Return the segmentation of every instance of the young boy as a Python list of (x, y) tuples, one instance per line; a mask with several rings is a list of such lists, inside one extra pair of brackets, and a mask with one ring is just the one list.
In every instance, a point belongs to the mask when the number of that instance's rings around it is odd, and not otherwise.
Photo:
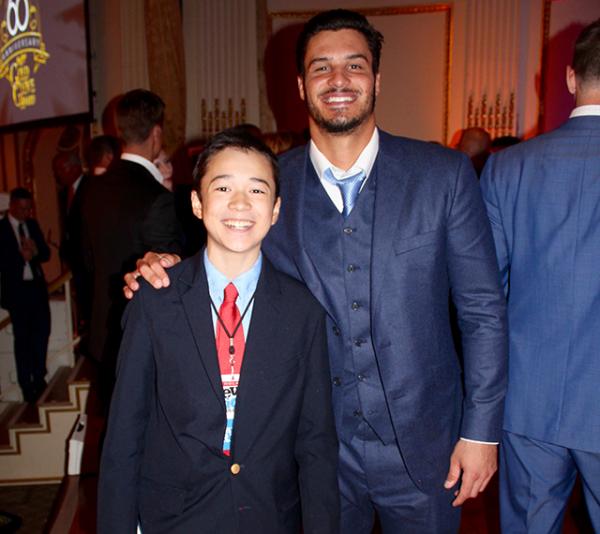
[(330, 534), (338, 531), (337, 444), (331, 407), (329, 374), (323, 311), (305, 287), (275, 269), (261, 253), (261, 242), (278, 217), (280, 208), (277, 161), (268, 148), (256, 138), (233, 129), (217, 134), (201, 154), (196, 167), (192, 204), (195, 215), (203, 220), (208, 234), (206, 249), (171, 269), (173, 284), (159, 293), (146, 284), (127, 308), (117, 378), (100, 470), (98, 524), (99, 534), (134, 533), (139, 522), (143, 534), (166, 533), (276, 534), (301, 532)]

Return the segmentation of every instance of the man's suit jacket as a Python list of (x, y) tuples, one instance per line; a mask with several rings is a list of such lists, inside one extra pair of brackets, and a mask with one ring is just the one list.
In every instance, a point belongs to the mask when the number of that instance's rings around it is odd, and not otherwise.
[[(133, 533), (139, 513), (143, 533), (272, 534), (298, 533), (302, 513), (304, 533), (337, 533), (339, 508), (336, 476), (337, 443), (331, 406), (323, 310), (303, 285), (274, 270), (265, 258), (257, 287), (238, 391), (231, 457), (222, 454), (226, 417), (203, 255), (199, 253), (170, 270), (171, 286), (157, 293), (145, 283), (126, 311), (126, 327), (119, 357), (118, 376), (104, 448), (100, 476), (98, 522), (100, 534)], [(235, 476), (230, 469), (232, 464), (239, 464), (241, 471)]]
[[(439, 489), (444, 482), (452, 450), (460, 436), (480, 441), (498, 441), (500, 437), (506, 370), (505, 304), (500, 285), (491, 233), (475, 175), (467, 158), (458, 153), (427, 143), (396, 137), (380, 132), (380, 146), (373, 173), (377, 178), (372, 235), (370, 305), (373, 344), (388, 407), (401, 452), (413, 481), (425, 491)], [(326, 291), (332, 274), (315, 268), (315, 258), (327, 250), (315, 250), (303, 223), (306, 180), (311, 179), (309, 148), (301, 148), (283, 155), (281, 162), (282, 210), (279, 221), (266, 238), (263, 249), (277, 268), (304, 282), (328, 312), (327, 322), (331, 373), (334, 378), (333, 401), (338, 431), (342, 422), (342, 390), (339, 377), (343, 376), (344, 358), (350, 351), (351, 335), (343, 330), (341, 319), (336, 317)], [(454, 348), (449, 317), (449, 294), (457, 308), (464, 362), (462, 369)]]
[[(0, 222), (0, 306), (9, 310), (22, 297), (21, 288), (25, 263), (20, 251), (20, 245), (16, 237), (7, 215)], [(40, 264), (46, 262), (50, 256), (50, 251), (46, 243), (39, 225), (35, 219), (27, 219), (25, 222), (31, 239), (36, 243), (38, 253), (30, 262), (33, 273), (38, 276), (41, 284), (45, 285), (44, 274)]]
[(178, 252), (180, 248), (180, 230), (175, 214), (172, 194), (156, 181), (150, 173), (140, 164), (121, 159), (104, 174), (91, 180), (83, 195), (82, 202), (82, 230), (83, 252), (87, 267), (93, 278), (93, 298), (90, 329), (90, 352), (95, 359), (112, 364), (116, 356), (120, 340), (120, 321), (126, 303), (122, 294), (122, 278), (124, 273), (135, 269), (135, 260), (149, 250)]
[(66, 212), (64, 234), (60, 252), (63, 259), (68, 263), (70, 267), (81, 270), (84, 266), (84, 261), (82, 253), (82, 200), (86, 190), (93, 178), (84, 174), (81, 179), (72, 199), (71, 203)]
[(494, 235), (499, 264), (508, 298), (509, 336), (509, 377), (504, 428), (511, 432), (570, 448), (600, 452), (600, 116), (584, 116), (570, 119), (558, 129), (506, 150), (492, 157), (482, 176), (482, 186)]

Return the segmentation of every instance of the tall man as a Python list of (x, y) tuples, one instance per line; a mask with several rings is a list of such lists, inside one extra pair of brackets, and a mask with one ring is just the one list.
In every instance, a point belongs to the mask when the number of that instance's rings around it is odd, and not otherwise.
[(482, 175), (482, 186), (495, 240), (499, 264), (508, 298), (509, 336), (509, 375), (501, 453), (501, 518), (503, 531), (512, 533), (531, 532), (561, 532), (565, 507), (578, 471), (582, 478), (585, 497), (595, 530), (600, 531), (600, 360), (600, 199), (600, 24), (599, 20), (582, 31), (576, 43), (572, 66), (567, 68), (567, 85), (577, 104), (570, 119), (557, 130), (494, 155)]
[[(490, 230), (473, 168), (463, 154), (426, 143), (392, 136), (376, 128), (374, 109), (380, 86), (379, 66), (382, 37), (361, 14), (342, 9), (318, 14), (304, 28), (297, 46), (298, 88), (309, 110), (310, 144), (282, 156), (282, 209), (280, 219), (263, 244), (265, 252), (278, 268), (304, 282), (328, 312), (327, 325), (334, 408), (340, 445), (339, 479), (342, 503), (342, 532), (349, 534), (370, 533), (376, 511), (385, 533), (409, 532), (430, 533), (457, 532), (459, 520), (458, 506), (484, 489), (496, 468), (496, 444), (499, 439), (505, 384), (506, 347), (505, 312)], [(449, 316), (449, 294), (457, 308), (463, 343), (464, 381), (453, 344)], [(157, 288), (167, 281), (161, 267), (169, 263), (151, 254), (138, 267)], [(132, 275), (126, 279), (135, 288)]]
[(46, 357), (50, 328), (50, 314), (47, 287), (41, 264), (49, 260), (50, 252), (37, 221), (31, 217), (32, 205), (32, 195), (27, 189), (17, 188), (11, 191), (8, 215), (0, 221), (0, 252), (1, 306), (9, 311), (13, 327), (15, 361), (17, 370), (17, 377), (25, 402), (35, 402), (45, 389)]
[(161, 175), (152, 162), (159, 152), (162, 144), (162, 128), (164, 116), (164, 103), (160, 97), (149, 91), (139, 89), (127, 92), (117, 105), (117, 122), (124, 145), (121, 161), (113, 163), (101, 179), (91, 179), (82, 199), (82, 238), (85, 258), (93, 278), (93, 298), (90, 329), (89, 350), (92, 357), (102, 363), (103, 378), (101, 385), (105, 401), (109, 395), (113, 377), (114, 365), (121, 337), (120, 320), (125, 304), (120, 288), (122, 276), (135, 265), (135, 259), (146, 250), (179, 250), (180, 233), (174, 210), (172, 195), (154, 178)]

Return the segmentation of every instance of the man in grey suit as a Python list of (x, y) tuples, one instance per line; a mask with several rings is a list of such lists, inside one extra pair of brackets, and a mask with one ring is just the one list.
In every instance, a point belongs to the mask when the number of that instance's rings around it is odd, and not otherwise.
[(547, 533), (560, 532), (566, 505), (578, 472), (582, 478), (584, 494), (595, 530), (600, 531), (600, 124), (600, 23), (599, 19), (583, 31), (576, 41), (572, 66), (567, 68), (567, 83), (576, 105), (569, 120), (556, 130), (494, 155), (484, 170), (481, 182), (495, 240), (499, 264), (508, 298), (509, 338), (509, 376), (500, 460), (501, 523), (503, 531), (512, 533), (539, 532)]
[[(311, 143), (281, 157), (282, 216), (263, 244), (265, 253), (280, 270), (304, 282), (327, 311), (327, 330), (336, 425), (340, 443), (339, 481), (342, 506), (342, 533), (369, 534), (376, 513), (384, 532), (444, 533), (458, 530), (460, 504), (484, 489), (496, 469), (496, 443), (500, 437), (505, 380), (505, 312), (489, 226), (474, 171), (466, 156), (432, 144), (393, 136), (376, 128), (374, 109), (380, 86), (379, 63), (383, 36), (360, 14), (342, 9), (318, 14), (306, 24), (297, 45), (298, 88), (308, 108)], [(451, 335), (448, 300), (451, 294), (456, 306), (462, 334), (464, 365), (461, 370)], [(165, 273), (152, 253), (138, 266), (156, 287), (165, 282)]]

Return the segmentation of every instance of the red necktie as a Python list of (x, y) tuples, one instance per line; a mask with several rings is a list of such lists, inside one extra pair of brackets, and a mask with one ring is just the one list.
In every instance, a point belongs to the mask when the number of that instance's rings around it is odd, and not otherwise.
[[(219, 316), (222, 321), (217, 321), (217, 326), (216, 341), (219, 364), (221, 375), (239, 374), (244, 353), (245, 343), (243, 331), (243, 326), (239, 324), (241, 319), (240, 312), (236, 304), (238, 292), (235, 286), (229, 282), (224, 291), (224, 300), (219, 310)], [(230, 337), (230, 336), (233, 336), (233, 344)]]

